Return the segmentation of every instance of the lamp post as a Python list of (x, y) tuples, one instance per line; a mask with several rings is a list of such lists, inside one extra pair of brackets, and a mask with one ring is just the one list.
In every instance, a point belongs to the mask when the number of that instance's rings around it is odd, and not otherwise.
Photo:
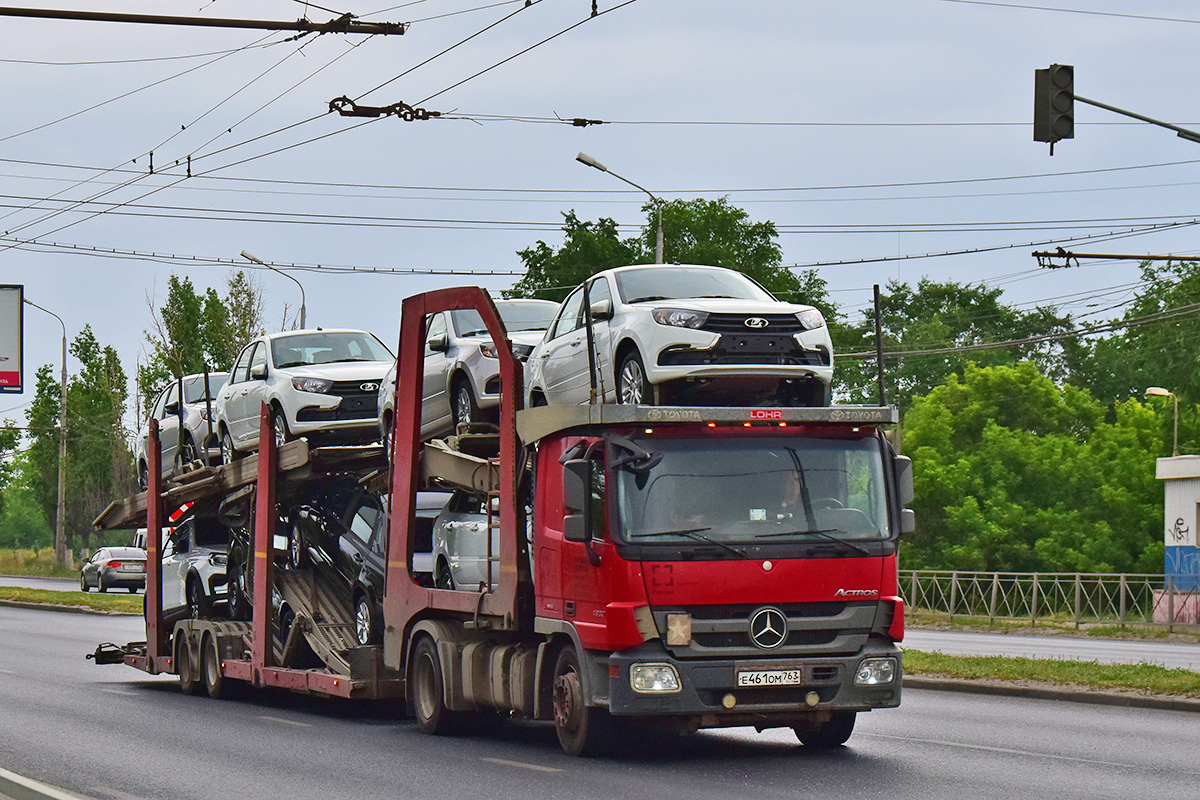
[(295, 282), (300, 289), (301, 293), (300, 322), (300, 326), (302, 329), (306, 328), (306, 319), (305, 296), (304, 288), (298, 280), (285, 272), (255, 256), (246, 250), (242, 250), (240, 255), (250, 261), (277, 272)]
[(1179, 456), (1178, 441), (1178, 399), (1177, 395), (1162, 387), (1148, 387), (1144, 393), (1146, 397), (1156, 396), (1171, 397), (1174, 401), (1174, 426), (1173, 449), (1173, 456)]
[(55, 534), (55, 564), (61, 567), (66, 566), (67, 556), (65, 530), (65, 466), (66, 432), (67, 382), (66, 358), (67, 354), (67, 340), (65, 324), (61, 317), (24, 297), (25, 303), (54, 317), (62, 327), (62, 362), (60, 396), (59, 431), (59, 446), (57, 484), (57, 500)]
[(648, 190), (630, 180), (613, 172), (594, 158), (582, 152), (577, 154), (576, 160), (588, 166), (609, 174), (618, 179), (646, 193), (656, 205), (658, 212), (658, 221), (656, 239), (655, 263), (663, 264), (663, 236), (662, 213), (664, 202)]

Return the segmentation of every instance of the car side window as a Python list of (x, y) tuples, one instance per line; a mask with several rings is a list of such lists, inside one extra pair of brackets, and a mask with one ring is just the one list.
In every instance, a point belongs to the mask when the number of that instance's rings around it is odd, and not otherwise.
[(178, 403), (178, 382), (174, 380), (165, 393), (165, 401), (162, 418), (174, 415), (166, 412), (166, 407)]
[(164, 408), (166, 403), (166, 399), (169, 389), (165, 389), (160, 394), (154, 406), (151, 416), (156, 419), (162, 419), (164, 415)]
[(589, 285), (589, 301), (593, 306), (597, 303), (606, 300), (611, 300), (611, 292), (607, 281), (604, 277), (600, 277), (593, 280)]
[(447, 324), (444, 315), (440, 313), (433, 316), (428, 325), (427, 330), (425, 353), (428, 356), (435, 352), (429, 347), (429, 341), (438, 336), (446, 335), (447, 331)]
[(351, 516), (348, 527), (353, 534), (364, 543), (370, 539), (381, 512), (379, 506), (370, 498), (363, 498), (363, 502), (357, 506)]
[(563, 305), (556, 323), (552, 338), (556, 338), (576, 330), (579, 326), (579, 319), (582, 306), (583, 292), (581, 287), (575, 290), (566, 300)]
[(248, 378), (253, 375), (254, 370), (261, 367), (265, 369), (267, 361), (266, 347), (260, 342), (255, 345), (249, 364), (249, 373)]
[(254, 348), (254, 342), (243, 349), (230, 375), (229, 383), (238, 383), (248, 380), (250, 358)]

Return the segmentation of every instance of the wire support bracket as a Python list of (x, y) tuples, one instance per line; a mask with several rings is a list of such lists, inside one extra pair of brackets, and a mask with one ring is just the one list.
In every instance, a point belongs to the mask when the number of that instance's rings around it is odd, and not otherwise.
[(329, 101), (329, 111), (348, 117), (362, 117), (375, 118), (394, 115), (406, 122), (442, 117), (442, 111), (431, 111), (418, 107), (414, 107), (401, 101), (387, 106), (371, 106), (359, 105), (345, 95)]

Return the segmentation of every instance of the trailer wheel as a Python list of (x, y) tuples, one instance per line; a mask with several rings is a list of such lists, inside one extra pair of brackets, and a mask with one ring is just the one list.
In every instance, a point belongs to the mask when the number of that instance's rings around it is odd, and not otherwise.
[(200, 686), (197, 678), (187, 641), (182, 637), (177, 637), (174, 650), (174, 663), (180, 682), (181, 691), (186, 695), (196, 695)]
[(413, 707), (418, 724), (423, 733), (434, 735), (446, 735), (454, 733), (461, 727), (462, 715), (446, 708), (444, 702), (444, 688), (441, 668), (436, 645), (430, 636), (422, 636), (413, 649), (410, 678)]
[(616, 722), (606, 709), (587, 706), (582, 687), (580, 662), (573, 646), (568, 645), (560, 651), (556, 662), (552, 692), (552, 706), (556, 732), (562, 749), (569, 755), (592, 755), (609, 750), (615, 739)]
[(829, 721), (816, 728), (804, 728), (798, 727), (793, 729), (801, 743), (808, 748), (827, 749), (843, 745), (850, 737), (854, 728), (856, 717), (856, 712), (835, 712)]
[(205, 637), (201, 658), (201, 671), (205, 689), (209, 697), (213, 699), (221, 699), (225, 687), (221, 670), (221, 661), (215, 637), (209, 635)]

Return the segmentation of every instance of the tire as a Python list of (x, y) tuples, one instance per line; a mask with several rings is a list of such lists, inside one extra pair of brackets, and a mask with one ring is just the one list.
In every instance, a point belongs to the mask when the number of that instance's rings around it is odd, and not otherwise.
[(229, 565), (228, 573), (229, 577), (228, 588), (228, 602), (227, 609), (229, 618), (234, 621), (249, 619), (249, 604), (245, 592), (245, 585), (243, 568), (236, 563)]
[(850, 737), (854, 728), (856, 717), (856, 712), (835, 712), (830, 720), (816, 729), (794, 728), (794, 732), (801, 743), (806, 747), (818, 749), (827, 749), (843, 745)]
[(653, 405), (653, 396), (651, 387), (646, 376), (645, 368), (642, 359), (636, 350), (631, 350), (621, 361), (616, 379), (617, 395), (617, 403), (633, 405)]
[(384, 419), (381, 431), (381, 443), (385, 451), (385, 456), (390, 464), (393, 456), (392, 451), (392, 440), (394, 423), (390, 415), (386, 415)]
[(435, 569), (435, 588), (449, 590), (455, 590), (452, 574), (448, 565), (444, 559), (439, 559)]
[(205, 637), (201, 655), (201, 677), (206, 692), (211, 699), (220, 699), (226, 691), (226, 687), (221, 669), (221, 661), (215, 638), (211, 635)]
[(280, 644), (281, 648), (285, 648), (292, 628), (295, 624), (296, 616), (294, 612), (288, 606), (281, 610), (279, 618), (279, 628)]
[(606, 709), (586, 706), (583, 693), (580, 663), (574, 647), (569, 644), (559, 652), (556, 662), (552, 690), (552, 708), (556, 731), (562, 750), (570, 756), (591, 755), (611, 751), (616, 741), (617, 723)]
[(86, 576), (81, 573), (80, 586), (81, 592), (85, 593), (89, 592), (89, 587), (86, 580)]
[(412, 689), (412, 703), (415, 716), (422, 732), (431, 735), (448, 735), (459, 732), (464, 724), (464, 715), (460, 712), (452, 712), (444, 706), (444, 689), (440, 661), (434, 640), (429, 635), (422, 635), (413, 650), (410, 671), (410, 685)]
[(232, 463), (240, 458), (234, 446), (232, 438), (227, 429), (223, 429), (221, 434), (220, 445), (222, 463), (227, 465)]
[(530, 395), (530, 407), (543, 407), (548, 404), (545, 395), (540, 392), (536, 392)]
[(140, 462), (138, 468), (138, 482), (139, 488), (143, 491), (147, 491), (149, 486), (149, 478), (148, 465), (144, 462)]
[(275, 442), (277, 447), (281, 446), (291, 440), (291, 436), (288, 430), (287, 421), (285, 416), (282, 410), (276, 407), (272, 411), (272, 428), (274, 432)]
[(305, 567), (308, 562), (308, 555), (305, 547), (300, 525), (297, 521), (292, 527), (288, 542), (288, 561), (290, 566), (295, 569), (299, 569)]
[(186, 596), (189, 613), (192, 619), (201, 619), (206, 617), (209, 612), (209, 603), (200, 584), (199, 579), (195, 577), (190, 577), (186, 584)]
[(186, 695), (196, 695), (200, 687), (200, 682), (194, 673), (195, 668), (192, 663), (189, 650), (186, 641), (180, 639), (175, 642), (174, 655), (174, 663), (180, 682), (181, 691)]
[(456, 426), (479, 421), (480, 417), (478, 407), (468, 380), (460, 377), (455, 381), (452, 402), (452, 414)]
[(128, 585), (127, 590), (130, 594), (135, 594), (137, 591), (137, 587), (133, 586), (129, 586)]
[(104, 580), (102, 575), (99, 575), (97, 581), (97, 588), (100, 593), (107, 593), (109, 588), (106, 584)]
[(374, 645), (379, 643), (381, 630), (379, 616), (369, 598), (366, 594), (362, 594), (358, 597), (355, 607), (355, 617), (356, 639), (360, 645)]

